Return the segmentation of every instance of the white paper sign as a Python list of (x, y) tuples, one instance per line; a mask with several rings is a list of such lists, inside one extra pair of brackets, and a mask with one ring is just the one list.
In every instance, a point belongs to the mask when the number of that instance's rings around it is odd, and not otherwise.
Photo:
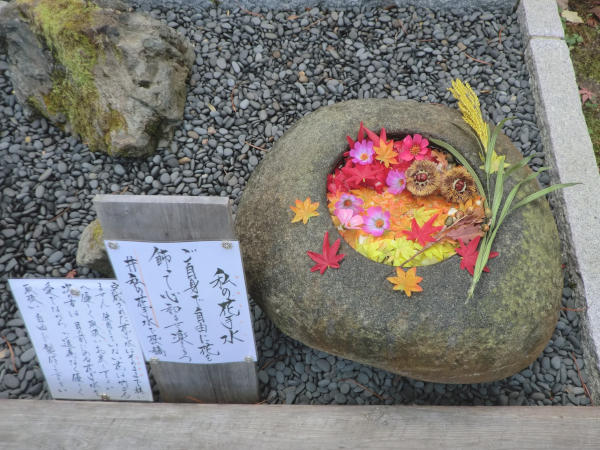
[(10, 279), (9, 283), (25, 323), (52, 396), (56, 399), (105, 399), (127, 401), (153, 401), (152, 394), (140, 346), (128, 318), (117, 280), (57, 279)]
[(155, 358), (162, 361), (199, 364), (237, 362), (250, 359), (256, 362), (256, 353), (239, 247), (239, 243), (235, 241), (222, 242), (218, 241), (155, 243), (123, 241), (105, 241), (110, 259), (125, 299), (129, 314), (136, 329), (146, 359)]

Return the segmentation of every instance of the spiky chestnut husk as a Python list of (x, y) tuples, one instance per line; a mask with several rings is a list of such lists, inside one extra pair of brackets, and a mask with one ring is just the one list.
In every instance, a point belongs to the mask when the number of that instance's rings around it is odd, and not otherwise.
[(406, 172), (406, 189), (414, 195), (417, 196), (427, 196), (433, 194), (438, 190), (440, 177), (437, 168), (436, 164), (431, 161), (423, 160), (420, 160), (413, 162)]
[(440, 185), (440, 190), (443, 197), (448, 201), (452, 203), (463, 203), (473, 198), (477, 195), (477, 189), (474, 181), (472, 177), (465, 168), (461, 166), (457, 166), (447, 171), (442, 175)]

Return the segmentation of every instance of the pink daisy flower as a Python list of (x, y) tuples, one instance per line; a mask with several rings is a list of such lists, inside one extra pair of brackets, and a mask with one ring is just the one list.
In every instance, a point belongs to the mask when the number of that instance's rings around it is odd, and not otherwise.
[(355, 142), (354, 147), (350, 150), (349, 154), (352, 159), (353, 163), (364, 165), (369, 164), (373, 162), (374, 149), (373, 148), (373, 142), (365, 140)]
[(363, 200), (353, 195), (348, 193), (343, 193), (340, 197), (339, 201), (335, 204), (335, 209), (349, 209), (353, 210), (354, 214), (362, 213), (363, 209), (362, 207), (363, 203)]
[(406, 178), (404, 173), (397, 170), (389, 170), (386, 180), (386, 183), (388, 187), (388, 192), (394, 194), (398, 194), (402, 192), (406, 186)]
[(399, 155), (400, 158), (405, 161), (422, 160), (429, 157), (431, 151), (428, 147), (429, 142), (419, 134), (416, 134), (412, 136), (408, 135), (402, 140), (402, 144), (401, 151)]
[(335, 214), (340, 221), (342, 228), (349, 229), (360, 229), (363, 224), (363, 218), (359, 215), (355, 215), (355, 212), (351, 209), (336, 209)]
[(367, 211), (367, 216), (362, 230), (374, 236), (380, 236), (389, 228), (390, 224), (390, 211), (383, 211), (381, 207), (370, 207)]

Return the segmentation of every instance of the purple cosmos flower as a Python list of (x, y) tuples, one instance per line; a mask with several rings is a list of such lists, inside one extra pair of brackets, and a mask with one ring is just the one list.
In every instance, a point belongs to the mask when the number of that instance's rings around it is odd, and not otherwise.
[(355, 214), (361, 213), (363, 210), (362, 206), (363, 204), (363, 200), (353, 195), (348, 193), (343, 193), (340, 197), (339, 201), (335, 205), (335, 209), (352, 209)]
[(386, 180), (386, 183), (388, 187), (388, 192), (394, 194), (398, 194), (402, 192), (406, 186), (406, 178), (404, 173), (397, 170), (389, 170)]
[(381, 207), (370, 207), (367, 211), (367, 216), (364, 223), (363, 227), (363, 231), (370, 234), (374, 236), (381, 236), (385, 230), (389, 228), (390, 224), (390, 211), (383, 211)]
[(350, 157), (352, 157), (352, 161), (357, 164), (365, 165), (373, 162), (374, 149), (373, 148), (373, 142), (365, 140), (361, 141), (357, 141), (352, 148), (349, 153)]

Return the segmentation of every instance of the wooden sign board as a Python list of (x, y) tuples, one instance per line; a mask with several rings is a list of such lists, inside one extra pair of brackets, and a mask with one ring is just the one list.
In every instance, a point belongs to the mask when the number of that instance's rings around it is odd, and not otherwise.
[[(239, 249), (235, 240), (228, 199), (218, 197), (152, 196), (100, 195), (94, 201), (115, 270), (127, 298), (134, 301), (130, 309), (139, 330), (142, 344), (161, 394), (161, 400), (169, 402), (252, 403), (258, 402), (258, 384), (255, 365), (256, 355)], [(188, 311), (178, 310), (174, 305), (180, 300), (186, 299)], [(232, 291), (226, 282), (232, 279), (238, 289)], [(206, 251), (210, 248), (222, 255), (212, 257)], [(197, 295), (189, 286), (201, 287)], [(140, 308), (135, 303), (136, 297), (143, 304)], [(203, 317), (196, 314), (199, 305)], [(209, 323), (205, 320), (209, 315), (213, 318)], [(142, 317), (145, 307), (148, 318)], [(213, 264), (219, 261), (224, 262), (221, 266)]]
[(127, 303), (129, 315), (136, 329), (147, 360), (156, 359), (162, 361), (192, 363), (196, 364), (256, 361), (256, 352), (238, 241), (211, 241), (176, 243), (158, 243), (110, 240), (105, 242), (110, 260)]
[(58, 399), (135, 401), (153, 401), (152, 394), (141, 349), (125, 308), (117, 280), (51, 279), (10, 279), (9, 284), (25, 323), (53, 398)]

